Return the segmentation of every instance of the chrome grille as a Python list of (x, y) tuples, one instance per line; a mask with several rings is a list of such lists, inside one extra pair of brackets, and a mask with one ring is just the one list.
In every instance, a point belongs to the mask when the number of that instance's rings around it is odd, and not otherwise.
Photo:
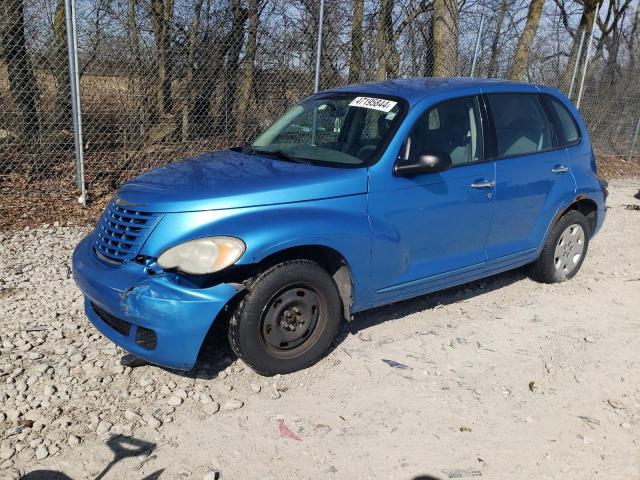
[(162, 215), (158, 213), (141, 211), (132, 206), (119, 206), (112, 200), (102, 215), (95, 231), (94, 245), (96, 252), (111, 260), (122, 262), (135, 258), (138, 254), (147, 237)]

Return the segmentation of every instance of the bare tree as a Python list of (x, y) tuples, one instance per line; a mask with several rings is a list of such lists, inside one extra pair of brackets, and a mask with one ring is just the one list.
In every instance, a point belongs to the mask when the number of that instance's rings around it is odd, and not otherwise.
[(237, 138), (244, 140), (247, 133), (248, 110), (252, 92), (254, 87), (255, 77), (255, 63), (257, 48), (257, 39), (259, 22), (260, 8), (258, 0), (249, 0), (247, 13), (248, 19), (246, 51), (243, 63), (242, 79), (239, 87), (237, 117), (236, 134)]
[(70, 124), (71, 118), (71, 104), (70, 83), (68, 67), (66, 25), (65, 4), (64, 0), (57, 0), (54, 14), (53, 25), (53, 74), (56, 81), (55, 107), (55, 117), (52, 123), (58, 128), (65, 128)]
[(529, 59), (529, 53), (538, 29), (541, 15), (544, 4), (544, 0), (532, 0), (529, 6), (525, 26), (523, 31), (518, 41), (514, 58), (511, 67), (509, 77), (513, 80), (522, 80), (526, 72)]
[(362, 27), (363, 27), (364, 5), (364, 0), (354, 0), (353, 7), (353, 14), (351, 34), (351, 49), (349, 65), (349, 72), (348, 83), (357, 83), (360, 79), (360, 73), (362, 65), (364, 41)]
[(233, 0), (232, 4), (233, 20), (226, 44), (227, 48), (226, 63), (225, 67), (226, 81), (224, 95), (226, 105), (225, 122), (225, 129), (235, 130), (234, 126), (236, 122), (235, 112), (238, 87), (238, 74), (240, 66), (240, 58), (244, 42), (245, 24), (247, 20), (247, 9), (244, 8), (241, 0)]
[(2, 11), (5, 25), (3, 38), (4, 56), (7, 66), (9, 87), (20, 116), (18, 123), (22, 140), (29, 146), (33, 146), (39, 135), (39, 122), (36, 104), (39, 94), (38, 88), (26, 42), (23, 0), (2, 0)]
[(495, 30), (491, 45), (490, 59), (487, 73), (488, 77), (494, 77), (498, 72), (499, 45), (501, 37), (504, 20), (508, 10), (509, 2), (508, 0), (501, 0), (497, 16)]
[[(432, 8), (432, 3), (426, 0), (422, 0), (412, 8), (408, 10), (396, 28), (394, 30), (393, 11), (394, 13), (395, 0), (381, 0), (378, 15), (378, 22), (376, 40), (376, 48), (378, 64), (376, 74), (376, 79), (381, 80), (388, 78), (392, 78), (398, 76), (400, 59), (397, 48), (397, 43), (400, 36), (407, 26), (419, 16)], [(456, 4), (455, 0), (435, 0), (448, 2)], [(455, 8), (457, 19), (457, 4)]]
[(635, 10), (632, 16), (633, 18), (631, 25), (626, 36), (625, 41), (627, 48), (630, 53), (629, 65), (630, 71), (634, 71), (638, 66), (640, 58), (640, 4), (637, 4)]
[(434, 0), (433, 5), (434, 16), (433, 17), (433, 39), (434, 61), (434, 76), (454, 76), (458, 74), (458, 48), (459, 26), (458, 5), (456, 0)]
[[(78, 27), (85, 133), (88, 182), (98, 177), (118, 180), (171, 159), (244, 141), (253, 133), (253, 126), (263, 127), (301, 97), (312, 92), (319, 9), (317, 0), (84, 0), (78, 4)], [(489, 31), (484, 32), (479, 61), (483, 74), (496, 77), (507, 75), (567, 89), (558, 79), (573, 69), (581, 33), (589, 34), (592, 24), (597, 27), (587, 75), (581, 112), (596, 140), (612, 152), (624, 149), (638, 118), (637, 78), (640, 73), (640, 26), (638, 0), (602, 0), (598, 13), (595, 0), (535, 0), (326, 0), (321, 67), (321, 87), (401, 76), (456, 75), (468, 71), (481, 8), (485, 9)], [(0, 0), (0, 150), (19, 160), (26, 144), (35, 145), (56, 155), (38, 157), (67, 159), (71, 145), (69, 132), (70, 102), (64, 0)], [(8, 170), (31, 164), (21, 160)], [(51, 170), (51, 175), (62, 175), (63, 168)]]
[(173, 67), (171, 55), (171, 28), (173, 19), (174, 7), (174, 0), (151, 0), (151, 8), (150, 15), (152, 28), (154, 35), (157, 58), (157, 89), (156, 98), (158, 114), (163, 115), (171, 112), (173, 107), (172, 88), (172, 67)]
[(567, 31), (573, 39), (567, 63), (562, 76), (561, 86), (568, 87), (571, 80), (572, 73), (577, 57), (581, 39), (582, 31), (587, 39), (592, 26), (596, 20), (597, 11), (599, 0), (582, 0), (577, 2), (583, 6), (583, 9), (577, 30), (574, 32), (569, 23), (569, 16), (567, 12), (567, 8), (564, 0), (555, 0), (560, 10), (563, 23)]
[(608, 3), (606, 14), (603, 20), (596, 15), (596, 23), (601, 31), (601, 35), (596, 48), (597, 57), (605, 46), (609, 53), (607, 62), (609, 66), (615, 67), (618, 63), (618, 58), (619, 48), (621, 44), (622, 26), (626, 14), (631, 3), (631, 0), (613, 0)]
[(181, 138), (183, 142), (187, 141), (189, 138), (190, 122), (193, 111), (193, 78), (194, 66), (196, 54), (196, 50), (198, 46), (198, 35), (200, 28), (202, 8), (204, 0), (196, 0), (194, 8), (194, 16), (189, 36), (186, 70), (186, 77), (183, 88), (184, 88), (185, 98), (182, 107), (182, 113)]
[(140, 42), (140, 33), (136, 18), (137, 0), (128, 0), (127, 5), (127, 31), (130, 48), (132, 52), (134, 61), (134, 70), (137, 78), (139, 75), (139, 69), (141, 61)]
[(395, 49), (391, 45), (393, 34), (393, 24), (392, 17), (394, 0), (381, 0), (378, 15), (378, 26), (376, 40), (376, 49), (378, 53), (378, 66), (376, 76), (377, 80), (384, 80), (398, 68), (392, 63), (397, 60), (397, 55), (394, 55)]
[(129, 76), (129, 87), (133, 96), (133, 100), (134, 110), (131, 116), (134, 120), (134, 128), (131, 129), (131, 137), (140, 141), (146, 136), (146, 130), (145, 126), (149, 123), (150, 112), (155, 111), (155, 107), (152, 99), (155, 82), (152, 82), (145, 73), (142, 67), (143, 63), (141, 49), (140, 29), (136, 17), (138, 0), (127, 0), (126, 24), (127, 30), (127, 39), (132, 60), (132, 75)]

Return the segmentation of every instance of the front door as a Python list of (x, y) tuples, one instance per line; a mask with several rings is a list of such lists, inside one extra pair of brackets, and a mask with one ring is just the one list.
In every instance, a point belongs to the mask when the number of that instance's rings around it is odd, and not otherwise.
[(482, 272), (486, 259), (484, 248), (491, 221), (495, 175), (493, 162), (483, 162), (483, 138), (477, 97), (473, 96), (443, 102), (431, 108), (417, 120), (408, 137), (402, 155), (406, 158), (428, 151), (440, 150), (451, 156), (453, 167), (443, 172), (406, 177), (394, 176), (384, 189), (369, 191), (369, 211), (372, 227), (372, 282), (375, 292), (373, 296), (374, 303), (382, 303), (387, 300), (406, 297), (435, 290), (454, 283), (463, 283), (467, 279)]

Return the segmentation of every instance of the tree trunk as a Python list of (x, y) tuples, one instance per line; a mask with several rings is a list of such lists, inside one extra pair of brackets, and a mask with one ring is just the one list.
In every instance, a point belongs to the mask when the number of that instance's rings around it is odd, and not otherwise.
[(12, 95), (20, 117), (17, 122), (19, 126), (21, 138), (29, 148), (37, 142), (39, 135), (39, 122), (36, 104), (39, 93), (26, 42), (24, 19), (24, 6), (22, 0), (2, 0), (3, 14), (6, 24), (4, 44), (4, 57), (7, 63), (9, 88)]
[(57, 0), (53, 24), (54, 47), (53, 72), (56, 82), (56, 88), (53, 127), (61, 129), (67, 128), (71, 122), (71, 101), (70, 82), (68, 64), (68, 52), (66, 30), (65, 0)]
[(392, 16), (394, 0), (381, 0), (379, 13), (377, 34), (376, 39), (376, 49), (378, 60), (378, 65), (376, 75), (376, 80), (384, 80), (388, 77), (390, 72), (393, 68), (391, 64), (392, 62), (392, 50), (396, 49), (392, 43), (393, 31)]
[(586, 46), (588, 41), (592, 25), (596, 18), (596, 11), (598, 4), (598, 0), (583, 0), (584, 8), (580, 20), (578, 28), (573, 37), (573, 41), (568, 60), (561, 81), (561, 87), (565, 87), (567, 92), (570, 87), (570, 83), (578, 53), (582, 32), (585, 32), (585, 38), (583, 46), (583, 53), (586, 49)]
[(185, 142), (188, 141), (192, 114), (193, 114), (193, 77), (195, 58), (201, 19), (201, 13), (204, 0), (196, 0), (194, 11), (194, 17), (189, 37), (186, 71), (186, 78), (184, 84), (184, 101), (182, 107), (181, 141)]
[(489, 63), (487, 76), (491, 78), (497, 75), (498, 71), (499, 43), (502, 31), (502, 26), (509, 6), (508, 0), (501, 0), (500, 7), (496, 23), (495, 31), (491, 46), (490, 62)]
[(143, 66), (140, 48), (140, 31), (137, 23), (136, 14), (137, 0), (128, 0), (127, 17), (127, 29), (129, 46), (133, 60), (132, 63), (133, 75), (130, 81), (130, 86), (134, 104), (134, 111), (132, 112), (133, 122), (133, 127), (131, 130), (131, 138), (134, 142), (138, 142), (145, 138), (147, 133), (146, 125), (150, 124), (150, 111), (154, 110), (152, 98), (154, 87), (148, 79), (142, 67)]
[(364, 9), (364, 0), (354, 0), (354, 10), (352, 22), (351, 41), (351, 50), (349, 66), (349, 72), (348, 83), (352, 84), (360, 82), (360, 72), (362, 67), (363, 51), (363, 41), (364, 41), (362, 29)]
[(525, 27), (518, 41), (514, 58), (510, 71), (510, 80), (521, 80), (524, 78), (528, 64), (530, 50), (537, 31), (544, 2), (544, 0), (532, 0), (529, 7)]
[(425, 77), (430, 77), (434, 76), (434, 60), (433, 56), (434, 48), (434, 38), (433, 19), (430, 19), (428, 26), (424, 30), (423, 36), (424, 40), (424, 48), (422, 54), (422, 75)]
[(604, 70), (606, 73), (605, 77), (608, 82), (610, 87), (614, 88), (619, 79), (620, 69), (621, 65), (619, 61), (620, 51), (620, 47), (622, 36), (621, 28), (616, 24), (613, 28), (607, 40), (608, 46), (608, 53), (606, 63)]
[(171, 26), (173, 18), (174, 0), (152, 0), (151, 7), (151, 24), (154, 35), (155, 44), (157, 53), (157, 89), (156, 98), (158, 114), (161, 115), (170, 113), (172, 111), (173, 103), (171, 88), (172, 78), (171, 39)]
[(237, 117), (236, 136), (238, 140), (242, 141), (246, 140), (247, 133), (253, 133), (248, 131), (247, 125), (248, 121), (248, 110), (251, 98), (251, 93), (254, 87), (255, 77), (255, 60), (257, 49), (257, 37), (259, 22), (259, 9), (258, 0), (249, 0), (247, 13), (248, 17), (248, 26), (246, 50), (242, 75), (242, 81), (240, 85), (238, 97), (238, 108)]
[(450, 76), (456, 76), (458, 73), (458, 37), (459, 25), (458, 6), (456, 0), (434, 0), (433, 5), (434, 12), (433, 25), (434, 75), (443, 77)]
[(628, 34), (629, 42), (628, 40), (629, 60), (628, 70), (631, 72), (635, 71), (639, 62), (640, 52), (640, 5), (637, 5), (633, 16), (633, 20), (631, 23), (631, 27)]
[(224, 99), (226, 107), (226, 130), (235, 132), (236, 119), (235, 114), (237, 106), (236, 103), (238, 84), (238, 74), (241, 54), (244, 41), (244, 27), (247, 17), (247, 11), (243, 8), (241, 0), (234, 0), (232, 9), (233, 11), (233, 20), (230, 32), (225, 43), (227, 47), (227, 58), (225, 71), (226, 75), (226, 82), (225, 86)]

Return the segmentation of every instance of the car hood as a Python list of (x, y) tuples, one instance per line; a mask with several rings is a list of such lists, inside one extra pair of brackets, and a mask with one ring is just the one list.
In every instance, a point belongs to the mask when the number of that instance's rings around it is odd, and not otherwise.
[(117, 193), (117, 200), (122, 205), (135, 205), (143, 211), (168, 212), (197, 211), (247, 207), (306, 201), (365, 193), (367, 184), (367, 168), (339, 168), (286, 162), (267, 157), (226, 150), (207, 154), (169, 164), (141, 175), (121, 187)]

